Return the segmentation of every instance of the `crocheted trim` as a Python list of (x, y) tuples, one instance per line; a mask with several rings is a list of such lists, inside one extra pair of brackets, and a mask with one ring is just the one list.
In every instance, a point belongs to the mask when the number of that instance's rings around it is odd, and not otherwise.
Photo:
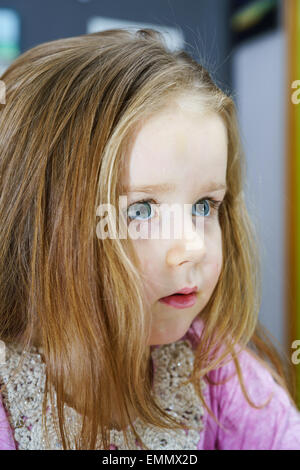
[[(153, 388), (154, 396), (161, 407), (183, 425), (183, 429), (175, 430), (165, 430), (157, 427), (146, 425), (137, 418), (134, 422), (134, 428), (141, 437), (145, 445), (152, 450), (196, 450), (200, 438), (199, 434), (204, 428), (203, 422), (204, 410), (199, 398), (192, 384), (180, 385), (189, 377), (193, 367), (194, 355), (189, 341), (185, 340), (157, 347), (151, 353), (155, 368)], [(26, 354), (22, 369), (16, 375), (12, 382), (6, 384), (20, 362), (21, 353), (14, 348), (6, 344), (6, 363), (0, 365), (0, 385), (7, 385), (2, 393), (2, 397), (14, 435), (19, 450), (43, 450), (62, 449), (62, 444), (56, 432), (53, 418), (56, 413), (51, 413), (50, 401), (47, 409), (46, 420), (49, 440), (46, 439), (42, 425), (42, 406), (45, 382), (45, 366), (40, 355), (34, 347), (31, 352)], [(115, 429), (110, 430), (110, 443), (119, 450), (141, 449), (128, 425), (129, 447), (125, 443), (123, 432)], [(72, 437), (77, 433), (81, 424), (81, 417), (76, 411), (64, 404), (65, 414)], [(201, 379), (200, 388), (205, 389), (206, 383)], [(95, 447), (101, 451), (100, 443)], [(191, 428), (187, 431), (184, 426)]]

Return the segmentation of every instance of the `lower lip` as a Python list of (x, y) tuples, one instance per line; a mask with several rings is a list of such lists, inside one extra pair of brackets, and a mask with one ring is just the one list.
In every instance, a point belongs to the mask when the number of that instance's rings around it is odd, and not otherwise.
[(183, 295), (177, 294), (162, 298), (159, 301), (166, 304), (178, 309), (182, 309), (191, 307), (196, 303), (197, 297), (195, 293), (190, 293), (192, 294), (185, 294)]

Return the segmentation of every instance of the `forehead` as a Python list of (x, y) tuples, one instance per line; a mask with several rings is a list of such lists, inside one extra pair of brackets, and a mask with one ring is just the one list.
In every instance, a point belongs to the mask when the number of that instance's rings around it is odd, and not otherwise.
[(227, 130), (221, 117), (214, 113), (201, 114), (196, 108), (188, 103), (188, 106), (177, 106), (171, 107), (146, 121), (136, 134), (127, 158), (123, 184), (129, 191), (132, 186), (155, 185), (161, 183), (200, 185), (205, 185), (208, 179), (218, 183), (225, 182), (227, 161)]

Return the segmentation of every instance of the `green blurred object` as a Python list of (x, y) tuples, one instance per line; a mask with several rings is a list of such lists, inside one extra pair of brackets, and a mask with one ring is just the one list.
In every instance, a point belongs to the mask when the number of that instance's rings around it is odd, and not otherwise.
[(277, 0), (256, 0), (251, 4), (244, 7), (241, 10), (234, 14), (231, 20), (231, 25), (232, 29), (236, 32), (241, 32), (246, 30), (250, 28), (259, 23), (266, 14), (270, 11), (277, 6)]
[(20, 19), (18, 14), (14, 10), (5, 8), (0, 8), (0, 74), (2, 74), (5, 70), (11, 63), (20, 53), (20, 49), (19, 45), (20, 39)]
[(8, 60), (8, 61), (12, 60), (18, 56), (20, 51), (19, 52), (19, 48), (17, 45), (11, 44), (0, 43), (0, 54), (1, 60)]

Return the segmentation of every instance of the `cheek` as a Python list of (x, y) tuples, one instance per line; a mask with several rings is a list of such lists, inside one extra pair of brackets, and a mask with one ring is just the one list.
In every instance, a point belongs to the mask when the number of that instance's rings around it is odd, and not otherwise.
[(210, 261), (205, 267), (205, 272), (204, 274), (206, 282), (206, 286), (209, 290), (214, 288), (218, 281), (220, 275), (221, 269), (221, 263), (217, 260), (210, 260)]
[(222, 263), (220, 262), (216, 262), (213, 266), (213, 277), (216, 279), (218, 279), (220, 275), (222, 267)]
[(219, 248), (219, 249), (215, 255), (214, 259), (213, 260), (213, 265), (214, 275), (218, 277), (219, 277), (220, 273), (221, 273), (223, 260), (222, 253), (222, 248)]
[(219, 238), (215, 240), (215, 243), (211, 243), (211, 244), (208, 248), (208, 253), (209, 253), (208, 257), (207, 270), (207, 279), (210, 279), (211, 284), (212, 283), (216, 283), (220, 275), (222, 268), (222, 264), (223, 260), (222, 255), (222, 245), (221, 240)]
[(140, 271), (145, 287), (145, 291), (150, 298), (152, 294), (153, 296), (153, 291), (155, 291), (155, 287), (157, 283), (157, 274), (159, 271), (159, 266), (158, 264), (161, 259), (161, 254), (156, 252), (155, 248), (151, 242), (146, 240), (137, 240), (133, 242), (135, 251), (137, 254), (140, 264)]
[(151, 247), (148, 240), (137, 240), (133, 241), (134, 250), (138, 257), (143, 275), (149, 273), (153, 268), (154, 270), (155, 262), (155, 255), (153, 252), (153, 247)]

